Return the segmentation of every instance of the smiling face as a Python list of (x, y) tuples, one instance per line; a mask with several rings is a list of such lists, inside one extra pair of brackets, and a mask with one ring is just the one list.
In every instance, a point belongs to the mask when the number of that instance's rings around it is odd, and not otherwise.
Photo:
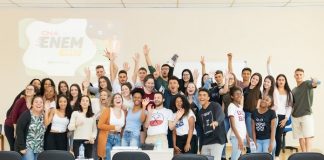
[(175, 102), (177, 110), (181, 110), (179, 109), (183, 108), (183, 102), (181, 98), (182, 97), (177, 97)]
[(59, 88), (62, 93), (65, 94), (66, 94), (68, 90), (68, 85), (67, 87), (66, 83), (60, 83), (60, 84)]
[(187, 87), (187, 91), (188, 95), (193, 95), (195, 93), (196, 89), (196, 87), (194, 83), (189, 83)]
[(62, 97), (64, 96), (60, 97), (58, 101), (60, 109), (61, 109), (65, 110), (67, 106), (68, 102), (66, 98), (67, 97)]
[(249, 81), (251, 76), (251, 72), (247, 70), (244, 70), (241, 75), (244, 82), (245, 81)]
[(233, 74), (231, 72), (229, 75), (229, 81), (228, 79), (229, 86), (234, 86), (235, 84), (234, 85), (235, 81), (235, 78)]
[(232, 100), (237, 103), (240, 103), (242, 99), (242, 91), (241, 90), (237, 90), (232, 94), (234, 95), (231, 95)]
[(74, 97), (78, 97), (79, 92), (77, 87), (75, 86), (71, 86), (70, 91), (71, 96)]
[(270, 88), (272, 84), (270, 79), (269, 78), (265, 78), (264, 80), (263, 87), (266, 89), (270, 89)]
[(300, 71), (296, 71), (294, 75), (294, 77), (297, 83), (299, 83), (303, 82), (304, 74), (304, 72)]
[(123, 100), (121, 95), (117, 94), (113, 96), (113, 103), (114, 107), (122, 108), (121, 107), (123, 103)]
[(154, 96), (154, 100), (155, 106), (159, 107), (159, 106), (163, 105), (163, 96), (160, 94), (155, 94)]
[(143, 70), (139, 70), (138, 72), (138, 76), (141, 82), (142, 81), (144, 80), (144, 79), (147, 75), (147, 71)]
[(222, 84), (223, 82), (223, 75), (221, 74), (215, 74), (215, 80), (217, 84)]
[(130, 89), (125, 85), (124, 84), (121, 88), (121, 93), (123, 97), (128, 97), (130, 94)]
[(262, 108), (269, 108), (271, 105), (272, 101), (270, 97), (269, 96), (265, 96), (261, 101), (260, 106)]
[(251, 86), (253, 87), (257, 86), (258, 82), (259, 84), (259, 78), (260, 80), (259, 76), (255, 75), (251, 78)]
[(149, 91), (153, 91), (154, 89), (154, 80), (155, 79), (149, 78), (145, 83), (144, 85), (147, 90)]
[(52, 84), (50, 80), (46, 80), (44, 83), (44, 87), (45, 91), (47, 88), (52, 86)]
[(189, 81), (191, 77), (190, 78), (190, 73), (188, 71), (184, 71), (182, 75), (182, 78), (184, 82), (189, 82)]
[(168, 87), (172, 94), (173, 93), (177, 93), (179, 88), (179, 84), (177, 80), (171, 79), (173, 80), (169, 80), (168, 85)]
[(122, 84), (126, 83), (128, 78), (127, 79), (127, 75), (124, 73), (120, 73), (118, 76), (119, 83)]
[(25, 94), (27, 97), (31, 97), (35, 95), (35, 87), (32, 85), (28, 85), (25, 89)]
[(41, 87), (41, 82), (38, 80), (34, 80), (32, 83), (32, 85), (36, 87), (38, 89), (42, 88)]
[(141, 93), (136, 92), (136, 93), (133, 94), (133, 101), (135, 106), (141, 106), (142, 102), (142, 97)]
[(32, 103), (32, 108), (31, 109), (36, 112), (41, 113), (44, 109), (44, 102), (42, 98), (40, 97), (35, 97), (35, 98)]
[(104, 68), (97, 68), (96, 70), (96, 74), (97, 78), (99, 78), (105, 75), (105, 71)]
[(109, 102), (111, 98), (111, 94), (110, 94), (106, 91), (101, 91), (100, 94), (100, 98), (99, 96), (100, 102), (102, 105), (107, 105)]
[(83, 96), (81, 99), (80, 105), (81, 105), (82, 110), (87, 110), (89, 108), (90, 104), (90, 98), (86, 96)]
[(46, 100), (53, 100), (55, 96), (55, 94), (54, 87), (51, 86), (49, 87), (45, 90), (45, 94), (44, 95)]
[(200, 91), (198, 94), (198, 98), (201, 105), (205, 107), (207, 107), (207, 106), (209, 102), (210, 97), (209, 96), (208, 92), (204, 91)]
[(108, 85), (107, 84), (106, 80), (104, 78), (100, 78), (99, 80), (99, 84), (100, 88), (107, 88)]

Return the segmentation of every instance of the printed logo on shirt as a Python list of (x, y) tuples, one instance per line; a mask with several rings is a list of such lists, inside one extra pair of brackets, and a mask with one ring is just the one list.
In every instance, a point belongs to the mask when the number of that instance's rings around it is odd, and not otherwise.
[(237, 113), (239, 121), (245, 121), (245, 118), (244, 111), (240, 110), (238, 110)]
[(176, 127), (176, 128), (180, 128), (181, 127), (184, 125), (183, 119), (181, 119), (177, 122)]
[(256, 124), (256, 131), (264, 131), (266, 125), (264, 121), (263, 122), (263, 118), (257, 118), (255, 119), (256, 123), (255, 126)]
[(213, 132), (213, 128), (212, 128), (211, 124), (213, 121), (214, 120), (213, 115), (211, 111), (207, 112), (203, 114), (202, 114), (203, 130), (205, 135)]
[(159, 113), (153, 113), (151, 117), (151, 119), (149, 123), (150, 126), (158, 126), (162, 124), (164, 120), (164, 118), (163, 114)]

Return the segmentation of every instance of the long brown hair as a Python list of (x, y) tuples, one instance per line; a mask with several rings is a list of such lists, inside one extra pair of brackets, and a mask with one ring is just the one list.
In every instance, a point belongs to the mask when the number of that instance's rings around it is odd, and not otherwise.
[(262, 75), (259, 73), (254, 73), (251, 77), (251, 79), (248, 87), (243, 90), (249, 90), (249, 89), (251, 85), (251, 81), (254, 76), (258, 76), (259, 78), (258, 84), (252, 89), (247, 93), (247, 95), (243, 94), (245, 95), (244, 102), (244, 110), (251, 112), (256, 109), (257, 104), (259, 99), (260, 99), (261, 95), (260, 86), (261, 88), (262, 82)]

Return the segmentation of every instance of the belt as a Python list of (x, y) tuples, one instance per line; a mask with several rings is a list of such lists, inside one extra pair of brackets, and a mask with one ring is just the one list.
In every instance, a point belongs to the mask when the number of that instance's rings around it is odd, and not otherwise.
[(109, 131), (109, 134), (120, 134), (120, 132), (114, 131)]

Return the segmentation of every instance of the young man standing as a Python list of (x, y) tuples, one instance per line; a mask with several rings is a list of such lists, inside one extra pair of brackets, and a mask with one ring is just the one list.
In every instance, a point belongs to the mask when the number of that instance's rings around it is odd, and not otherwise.
[[(247, 67), (246, 67), (242, 69), (241, 73), (242, 81), (241, 80), (237, 80), (237, 85), (243, 89), (249, 86), (251, 76), (252, 72), (251, 68)], [(233, 71), (232, 54), (233, 53), (229, 53), (227, 54), (228, 60), (228, 70), (230, 73), (234, 73)]]
[(145, 141), (146, 144), (152, 143), (155, 144), (160, 141), (162, 143), (161, 145), (161, 149), (168, 149), (168, 138), (167, 140), (168, 128), (171, 130), (175, 129), (176, 124), (182, 116), (184, 114), (184, 110), (178, 111), (174, 120), (173, 113), (170, 109), (168, 109), (163, 106), (164, 99), (164, 95), (160, 92), (156, 92), (154, 96), (154, 100), (155, 108), (153, 108), (152, 104), (149, 103), (149, 99), (147, 99), (143, 100), (142, 105), (147, 108), (148, 112), (145, 124), (145, 127), (148, 128), (147, 133), (147, 137)]
[(292, 91), (294, 98), (294, 102), (292, 114), (292, 124), (293, 134), (294, 138), (298, 138), (302, 152), (309, 152), (311, 148), (311, 141), (314, 136), (314, 121), (312, 112), (313, 94), (313, 89), (316, 88), (319, 83), (320, 82), (316, 79), (307, 80), (305, 81), (303, 80), (304, 76), (304, 70), (300, 68), (297, 68), (294, 75), (297, 85)]
[(210, 155), (214, 157), (214, 160), (221, 160), (222, 150), (223, 152), (224, 145), (227, 141), (224, 122), (225, 115), (219, 103), (211, 102), (208, 100), (210, 99), (209, 94), (207, 89), (200, 89), (198, 94), (198, 98), (201, 105), (202, 105), (202, 109), (198, 112), (198, 119), (197, 117), (198, 124), (202, 129), (202, 147), (201, 154), (206, 155)]

